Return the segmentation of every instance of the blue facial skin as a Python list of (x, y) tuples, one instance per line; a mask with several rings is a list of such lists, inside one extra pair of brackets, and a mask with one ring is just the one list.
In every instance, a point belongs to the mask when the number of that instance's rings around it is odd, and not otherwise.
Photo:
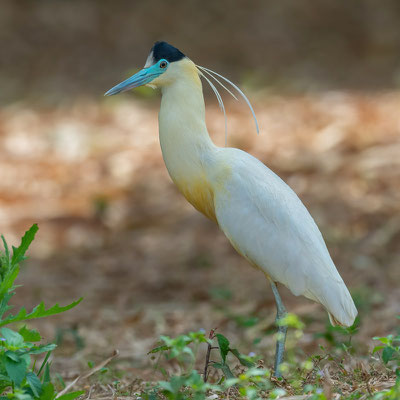
[(109, 96), (114, 95), (149, 83), (153, 80), (158, 77), (162, 74), (168, 69), (169, 63), (166, 59), (160, 59), (157, 63), (150, 67), (143, 69), (131, 77), (115, 86), (105, 93), (105, 96)]

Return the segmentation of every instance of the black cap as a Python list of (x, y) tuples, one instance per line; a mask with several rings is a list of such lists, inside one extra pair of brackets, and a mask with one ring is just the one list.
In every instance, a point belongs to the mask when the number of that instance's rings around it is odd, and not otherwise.
[(166, 42), (162, 41), (156, 41), (151, 50), (154, 61), (155, 62), (159, 61), (160, 59), (164, 59), (170, 62), (178, 61), (186, 57), (181, 51)]

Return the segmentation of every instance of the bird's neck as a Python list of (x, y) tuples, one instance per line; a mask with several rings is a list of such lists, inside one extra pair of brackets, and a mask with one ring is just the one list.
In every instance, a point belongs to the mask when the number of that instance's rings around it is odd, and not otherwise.
[(179, 187), (193, 180), (200, 179), (205, 172), (204, 164), (213, 152), (215, 146), (210, 139), (205, 122), (205, 107), (201, 82), (195, 67), (185, 72), (181, 78), (172, 84), (162, 88), (162, 97), (159, 118), (159, 124), (160, 142), (165, 163), (172, 179)]

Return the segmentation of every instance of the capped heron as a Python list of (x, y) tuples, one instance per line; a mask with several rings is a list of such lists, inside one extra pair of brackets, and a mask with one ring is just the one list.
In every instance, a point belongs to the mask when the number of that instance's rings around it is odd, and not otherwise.
[[(239, 88), (220, 74), (195, 64), (179, 50), (165, 42), (156, 42), (152, 48), (143, 69), (131, 77), (112, 88), (104, 95), (112, 95), (144, 85), (161, 89), (162, 97), (159, 115), (159, 135), (163, 158), (172, 180), (185, 197), (195, 208), (217, 224), (237, 251), (266, 276), (271, 285), (277, 308), (277, 321), (287, 314), (276, 285), (280, 283), (289, 288), (294, 295), (302, 295), (324, 306), (333, 325), (351, 326), (356, 318), (357, 311), (351, 296), (332, 260), (322, 236), (311, 215), (292, 189), (272, 171), (256, 158), (237, 148), (220, 148), (211, 141), (205, 122), (205, 106), (202, 89), (201, 77), (207, 81), (215, 93), (225, 116), (225, 134), (226, 130), (226, 116), (222, 99), (211, 78), (234, 96), (233, 90), (243, 97), (253, 113), (258, 133), (258, 124), (251, 104)], [(279, 323), (274, 368), (275, 377), (281, 376), (280, 366), (283, 360), (287, 327)], [(224, 85), (231, 85), (232, 91)]]

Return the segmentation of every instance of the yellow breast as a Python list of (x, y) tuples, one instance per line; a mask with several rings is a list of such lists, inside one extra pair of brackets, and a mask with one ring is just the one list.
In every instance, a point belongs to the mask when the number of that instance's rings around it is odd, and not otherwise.
[(213, 189), (209, 183), (205, 178), (200, 178), (190, 182), (179, 181), (175, 181), (175, 183), (178, 187), (181, 192), (190, 203), (199, 211), (205, 215), (205, 216), (214, 221), (217, 222), (215, 214), (214, 199), (214, 194)]

